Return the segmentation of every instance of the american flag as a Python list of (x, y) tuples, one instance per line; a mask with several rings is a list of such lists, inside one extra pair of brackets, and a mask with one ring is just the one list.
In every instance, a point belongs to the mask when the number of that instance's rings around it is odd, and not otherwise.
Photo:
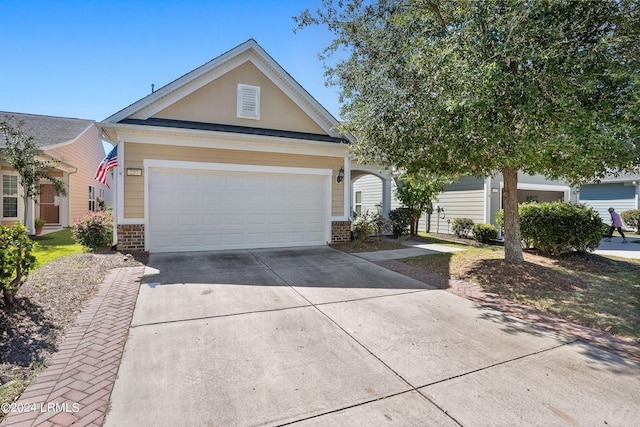
[(117, 166), (117, 146), (115, 146), (107, 156), (103, 160), (99, 166), (97, 170), (94, 178), (104, 184), (109, 188), (110, 188), (107, 182), (107, 172), (111, 169)]

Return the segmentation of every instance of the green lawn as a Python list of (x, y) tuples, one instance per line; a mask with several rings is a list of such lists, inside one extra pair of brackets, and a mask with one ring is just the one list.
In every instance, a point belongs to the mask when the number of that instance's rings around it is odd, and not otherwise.
[(40, 236), (35, 249), (33, 253), (36, 257), (39, 266), (47, 263), (63, 256), (75, 253), (81, 253), (85, 251), (83, 247), (75, 242), (72, 237), (70, 227), (62, 230), (42, 236)]

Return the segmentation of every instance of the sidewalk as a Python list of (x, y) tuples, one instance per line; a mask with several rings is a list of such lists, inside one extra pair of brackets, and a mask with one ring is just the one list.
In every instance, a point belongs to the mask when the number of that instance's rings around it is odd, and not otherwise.
[(1, 422), (2, 427), (15, 426), (101, 426), (103, 421), (126, 341), (144, 267), (113, 269), (100, 286), (98, 292), (78, 317), (75, 324), (67, 331), (63, 342), (50, 360), (46, 369), (40, 373), (11, 407), (8, 416)]
[(628, 243), (622, 243), (622, 238), (618, 235), (616, 233), (609, 243), (603, 239), (600, 244), (600, 245), (594, 253), (600, 255), (613, 256), (625, 258), (640, 259), (640, 238), (631, 237), (627, 237)]

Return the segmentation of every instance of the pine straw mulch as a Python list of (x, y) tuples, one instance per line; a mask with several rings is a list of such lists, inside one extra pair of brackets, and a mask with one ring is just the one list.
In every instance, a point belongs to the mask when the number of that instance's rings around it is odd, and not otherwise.
[(80, 312), (96, 293), (99, 285), (111, 269), (141, 265), (136, 256), (113, 252), (108, 253), (76, 254), (66, 256), (48, 263), (30, 273), (28, 280), (16, 294), (13, 307), (6, 307), (0, 297), (0, 386), (15, 379), (27, 380), (37, 366), (46, 363), (64, 337), (65, 330), (72, 325)]

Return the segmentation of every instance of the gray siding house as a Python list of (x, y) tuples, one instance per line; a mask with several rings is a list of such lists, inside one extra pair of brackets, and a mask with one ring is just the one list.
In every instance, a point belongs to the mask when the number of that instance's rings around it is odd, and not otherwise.
[[(476, 223), (486, 223), (495, 224), (496, 215), (502, 207), (503, 180), (501, 173), (493, 177), (484, 178), (466, 177), (454, 184), (446, 186), (445, 191), (438, 196), (438, 200), (433, 203), (437, 211), (432, 214), (431, 225), (431, 232), (450, 234), (453, 219), (463, 217), (470, 218)], [(352, 178), (352, 208), (355, 213), (370, 211), (375, 212), (378, 208), (385, 212), (402, 205), (395, 196), (395, 183), (393, 179), (367, 174), (363, 174)], [(578, 189), (573, 189), (566, 183), (562, 181), (551, 181), (540, 175), (530, 175), (519, 173), (518, 198), (520, 203), (535, 201), (539, 202), (566, 201), (578, 202)], [(384, 187), (387, 181), (391, 183), (390, 197), (385, 202)], [(426, 215), (420, 220), (419, 231), (426, 231)]]
[(640, 173), (627, 173), (613, 178), (613, 176), (602, 179), (600, 183), (592, 183), (584, 185), (580, 188), (579, 195), (579, 202), (587, 205), (597, 210), (605, 223), (609, 224), (610, 220), (610, 216), (607, 209), (612, 206), (619, 213), (627, 210), (636, 209), (640, 209)]

